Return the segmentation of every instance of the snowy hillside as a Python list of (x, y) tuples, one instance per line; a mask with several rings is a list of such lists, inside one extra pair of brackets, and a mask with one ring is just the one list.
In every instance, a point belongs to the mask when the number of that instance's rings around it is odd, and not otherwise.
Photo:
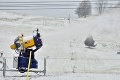
[[(4, 57), (7, 57), (7, 63), (9, 68), (12, 68), (12, 57), (18, 54), (11, 50), (9, 46), (12, 44), (15, 38), (23, 33), (25, 37), (29, 37), (32, 36), (32, 31), (36, 29), (37, 28), (39, 29), (42, 37), (43, 42), (43, 46), (40, 50), (36, 52), (36, 59), (38, 60), (39, 64), (39, 69), (43, 69), (43, 58), (48, 57), (47, 60), (47, 77), (39, 76), (41, 77), (31, 77), (31, 80), (41, 80), (39, 79), (46, 80), (73, 80), (73, 77), (75, 77), (75, 80), (81, 80), (79, 79), (86, 80), (93, 80), (94, 78), (90, 76), (98, 76), (99, 78), (102, 77), (102, 80), (110, 80), (114, 79), (115, 80), (119, 80), (120, 66), (120, 55), (116, 53), (118, 52), (116, 51), (120, 51), (120, 30), (119, 24), (120, 18), (120, 9), (114, 9), (116, 10), (112, 10), (109, 12), (99, 16), (92, 16), (88, 18), (74, 19), (71, 20), (69, 25), (69, 21), (67, 19), (59, 18), (46, 17), (36, 16), (31, 16), (12, 13), (6, 12), (0, 12), (0, 51), (4, 53)], [(92, 35), (97, 45), (95, 48), (91, 49), (87, 48), (84, 44), (84, 41), (88, 35)], [(10, 74), (10, 72), (6, 72), (6, 80), (10, 79), (13, 80), (22, 80), (26, 78), (24, 77), (20, 78), (16, 77), (10, 77), (8, 76), (13, 76), (26, 75), (24, 74), (20, 74), (19, 72)], [(3, 80), (2, 76), (2, 72), (0, 75), (1, 76), (0, 80)], [(95, 80), (101, 80), (96, 78), (98, 77), (95, 77)], [(73, 70), (74, 68), (74, 72), (77, 74), (73, 74)], [(108, 76), (112, 76), (113, 73), (113, 78)], [(98, 74), (98, 73), (102, 73), (103, 74)], [(114, 75), (117, 74), (119, 75)]]

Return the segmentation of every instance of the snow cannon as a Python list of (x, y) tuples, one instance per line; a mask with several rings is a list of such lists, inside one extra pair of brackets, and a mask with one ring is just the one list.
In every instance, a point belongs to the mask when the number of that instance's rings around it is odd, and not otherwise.
[[(24, 42), (23, 37), (24, 37), (22, 33), (22, 35), (17, 37), (14, 41), (14, 45), (13, 43), (10, 47), (13, 51), (14, 49), (16, 53), (19, 54), (16, 58), (15, 56), (13, 60), (13, 68), (16, 68), (17, 69), (22, 73), (26, 72), (28, 68), (29, 58), (31, 59), (30, 64), (30, 68), (38, 68), (38, 63), (36, 59), (34, 57), (35, 54), (34, 54), (37, 50), (41, 48), (43, 44), (42, 43), (42, 39), (39, 37), (41, 37), (39, 31), (38, 33), (38, 29), (36, 30), (34, 30), (33, 33), (33, 38), (25, 41)], [(34, 46), (34, 50), (33, 48)]]
[(22, 35), (17, 37), (14, 41), (14, 44), (13, 44), (9, 47), (14, 50), (18, 50), (19, 47), (20, 49), (20, 47), (24, 49), (30, 48), (36, 46), (34, 47), (39, 48), (43, 45), (41, 44), (42, 42), (40, 38), (40, 32), (39, 34), (38, 30), (39, 29), (33, 31), (33, 38), (28, 40), (25, 40), (24, 42), (23, 37), (24, 37), (22, 33)]

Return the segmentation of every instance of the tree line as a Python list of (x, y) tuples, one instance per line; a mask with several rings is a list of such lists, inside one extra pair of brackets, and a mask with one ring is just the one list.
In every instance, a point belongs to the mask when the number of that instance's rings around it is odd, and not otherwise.
[[(88, 0), (83, 0), (85, 1), (81, 1), (81, 2), (77, 8), (76, 7), (75, 14), (77, 14), (79, 18), (82, 17), (86, 18), (87, 16), (91, 14), (92, 10), (92, 5), (90, 1)], [(106, 9), (108, 3), (107, 0), (97, 0), (97, 2), (95, 2), (95, 10), (96, 10), (98, 14), (100, 14), (104, 13), (104, 12)]]

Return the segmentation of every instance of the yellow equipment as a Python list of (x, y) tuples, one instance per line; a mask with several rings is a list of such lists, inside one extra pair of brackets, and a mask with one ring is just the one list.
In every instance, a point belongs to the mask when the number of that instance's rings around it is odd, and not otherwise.
[(24, 37), (22, 33), (22, 35), (17, 37), (14, 41), (14, 44), (10, 45), (10, 48), (14, 50), (18, 50), (18, 49), (20, 50), (24, 50), (28, 48), (30, 48), (36, 46), (36, 48), (40, 48), (42, 46), (42, 42), (40, 38), (40, 33), (38, 33), (38, 29), (32, 32), (36, 32), (33, 36), (33, 38), (25, 41), (24, 42), (23, 37)]
[[(29, 39), (31, 40), (27, 40), (23, 42), (22, 40), (22, 43), (19, 39), (19, 41), (23, 47), (23, 48), (27, 49), (25, 48), (29, 48), (35, 46), (34, 39)], [(14, 50), (16, 49), (16, 48), (15, 44), (13, 44), (9, 47)]]
[[(38, 30), (39, 29), (33, 31), (33, 35), (34, 33), (33, 38), (27, 40), (23, 40), (24, 35), (23, 37), (23, 35), (19, 36), (16, 38), (15, 39), (13, 44), (11, 45), (10, 46), (10, 47), (13, 51), (14, 49), (16, 53), (19, 54), (18, 58), (17, 67), (16, 68), (22, 73), (23, 73), (27, 71), (27, 69), (28, 67), (28, 71), (29, 73), (29, 69), (32, 68), (38, 68), (38, 63), (35, 58), (34, 55), (36, 54), (34, 54), (37, 50), (41, 48), (43, 44), (42, 45), (42, 40), (40, 38), (40, 32), (39, 34)], [(31, 47), (36, 47), (34, 49)], [(29, 64), (28, 66), (28, 62), (29, 60)]]

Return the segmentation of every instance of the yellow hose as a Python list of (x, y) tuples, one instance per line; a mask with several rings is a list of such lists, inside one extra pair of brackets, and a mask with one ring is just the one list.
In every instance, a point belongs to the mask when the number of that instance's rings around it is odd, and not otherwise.
[(30, 51), (29, 61), (28, 66), (27, 74), (26, 75), (26, 80), (28, 80), (28, 77), (30, 69), (31, 59), (32, 51)]

